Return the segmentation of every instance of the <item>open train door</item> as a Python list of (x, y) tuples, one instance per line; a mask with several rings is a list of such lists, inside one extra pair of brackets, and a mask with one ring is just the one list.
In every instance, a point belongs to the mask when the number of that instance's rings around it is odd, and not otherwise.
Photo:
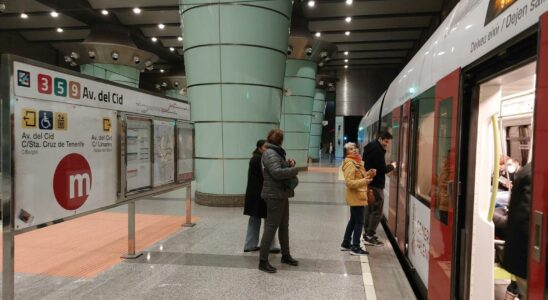
[(548, 13), (544, 13), (540, 19), (537, 67), (535, 111), (533, 140), (533, 163), (532, 167), (533, 173), (533, 185), (530, 230), (528, 283), (529, 299), (545, 299), (546, 292), (546, 282), (547, 278), (546, 273), (547, 267), (546, 252), (548, 237), (547, 227), (548, 205), (548, 155), (546, 149), (548, 149), (548, 123), (546, 119), (548, 115)]
[(434, 146), (431, 199), (430, 216), (430, 239), (428, 289), (428, 299), (445, 300), (451, 299), (451, 293), (453, 266), (453, 251), (454, 211), (457, 195), (457, 169), (458, 121), (458, 109), (461, 72), (460, 67), (436, 83), (435, 94)]

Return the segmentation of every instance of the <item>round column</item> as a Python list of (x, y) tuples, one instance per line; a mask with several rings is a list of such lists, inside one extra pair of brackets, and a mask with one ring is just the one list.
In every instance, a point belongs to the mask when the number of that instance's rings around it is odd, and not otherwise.
[(139, 87), (140, 70), (134, 67), (119, 65), (111, 64), (95, 63), (90, 64), (85, 64), (80, 66), (80, 70), (82, 74), (84, 74), (129, 86), (137, 88)]
[(312, 122), (310, 134), (309, 152), (308, 155), (313, 161), (318, 161), (320, 158), (321, 138), (323, 127), (323, 122), (325, 102), (325, 90), (315, 89), (314, 102), (312, 116)]
[(291, 1), (279, 0), (244, 2), (219, 2), (203, 4), (203, 1), (183, 0), (181, 7), (182, 26), (184, 35), (184, 52), (188, 97), (192, 105), (191, 116), (195, 124), (195, 165), (197, 188), (195, 200), (200, 204), (214, 206), (239, 206), (243, 205), (247, 177), (248, 163), (257, 140), (266, 138), (268, 131), (279, 126), (281, 109), (286, 55), (291, 12)]
[(308, 158), (310, 133), (312, 121), (312, 114), (314, 102), (314, 94), (316, 83), (316, 76), (317, 66), (316, 62), (309, 60), (291, 59), (287, 59), (285, 77), (285, 89), (288, 91), (283, 100), (281, 129), (284, 131), (284, 142), (283, 146), (287, 153), (287, 157), (295, 159), (297, 168), (306, 169)]

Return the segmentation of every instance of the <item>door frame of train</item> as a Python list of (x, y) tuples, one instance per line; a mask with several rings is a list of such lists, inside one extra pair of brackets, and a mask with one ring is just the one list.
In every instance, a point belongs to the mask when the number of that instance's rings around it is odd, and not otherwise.
[(533, 129), (533, 158), (532, 175), (533, 181), (531, 205), (530, 233), (529, 252), (528, 289), (529, 299), (544, 299), (546, 292), (546, 273), (547, 269), (546, 248), (546, 243), (548, 239), (547, 232), (548, 196), (548, 186), (546, 182), (548, 178), (548, 155), (539, 149), (548, 149), (548, 124), (544, 119), (548, 114), (548, 13), (544, 13), (539, 20), (536, 84), (535, 94), (535, 115)]
[[(399, 128), (399, 137), (398, 172), (396, 173), (397, 183), (397, 196), (396, 231), (395, 233), (398, 238), (398, 244), (401, 251), (407, 256), (408, 232), (408, 222), (409, 218), (408, 207), (409, 165), (410, 133), (411, 111), (411, 101), (406, 101), (401, 109)], [(402, 181), (402, 172), (405, 180)], [(405, 122), (407, 126), (403, 126)]]
[[(397, 241), (398, 239), (397, 233), (398, 208), (398, 197), (399, 175), (399, 168), (390, 175), (390, 184), (387, 188), (389, 189), (389, 197), (385, 201), (384, 205), (388, 205), (388, 215), (386, 216), (387, 220), (388, 226), (393, 233)], [(398, 124), (398, 138), (401, 134), (401, 107), (398, 107), (393, 110), (391, 114), (392, 118), (392, 125), (396, 120)], [(400, 156), (402, 149), (400, 142), (398, 140), (397, 145), (397, 149), (398, 157)], [(392, 126), (392, 134), (394, 134), (394, 129)], [(394, 145), (394, 141), (392, 141), (392, 145)]]

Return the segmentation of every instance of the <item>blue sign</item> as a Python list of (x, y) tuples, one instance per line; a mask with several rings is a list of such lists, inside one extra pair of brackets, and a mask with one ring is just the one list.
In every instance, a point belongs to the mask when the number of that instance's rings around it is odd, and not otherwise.
[(53, 121), (53, 112), (49, 111), (39, 111), (39, 128), (41, 129), (52, 130), (54, 122)]

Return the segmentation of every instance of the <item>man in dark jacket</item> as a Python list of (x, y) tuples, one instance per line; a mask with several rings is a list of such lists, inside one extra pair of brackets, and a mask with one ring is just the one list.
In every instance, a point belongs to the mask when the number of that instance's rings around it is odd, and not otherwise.
[(364, 238), (365, 244), (373, 246), (382, 246), (383, 242), (379, 241), (375, 234), (382, 217), (383, 205), (384, 200), (385, 176), (388, 173), (394, 170), (396, 166), (395, 161), (387, 165), (385, 161), (385, 153), (392, 139), (392, 135), (388, 132), (385, 131), (380, 133), (377, 140), (371, 142), (364, 147), (363, 156), (364, 165), (366, 170), (376, 169), (376, 175), (369, 184), (369, 186), (372, 190), (375, 198), (374, 202), (366, 207), (365, 221), (364, 224), (365, 229)]
[(517, 276), (517, 283), (521, 294), (526, 297), (521, 299), (526, 299), (527, 295), (528, 256), (531, 204), (532, 178), (531, 165), (529, 162), (515, 174), (511, 194), (506, 232), (506, 241), (504, 253), (503, 266), (509, 272)]

